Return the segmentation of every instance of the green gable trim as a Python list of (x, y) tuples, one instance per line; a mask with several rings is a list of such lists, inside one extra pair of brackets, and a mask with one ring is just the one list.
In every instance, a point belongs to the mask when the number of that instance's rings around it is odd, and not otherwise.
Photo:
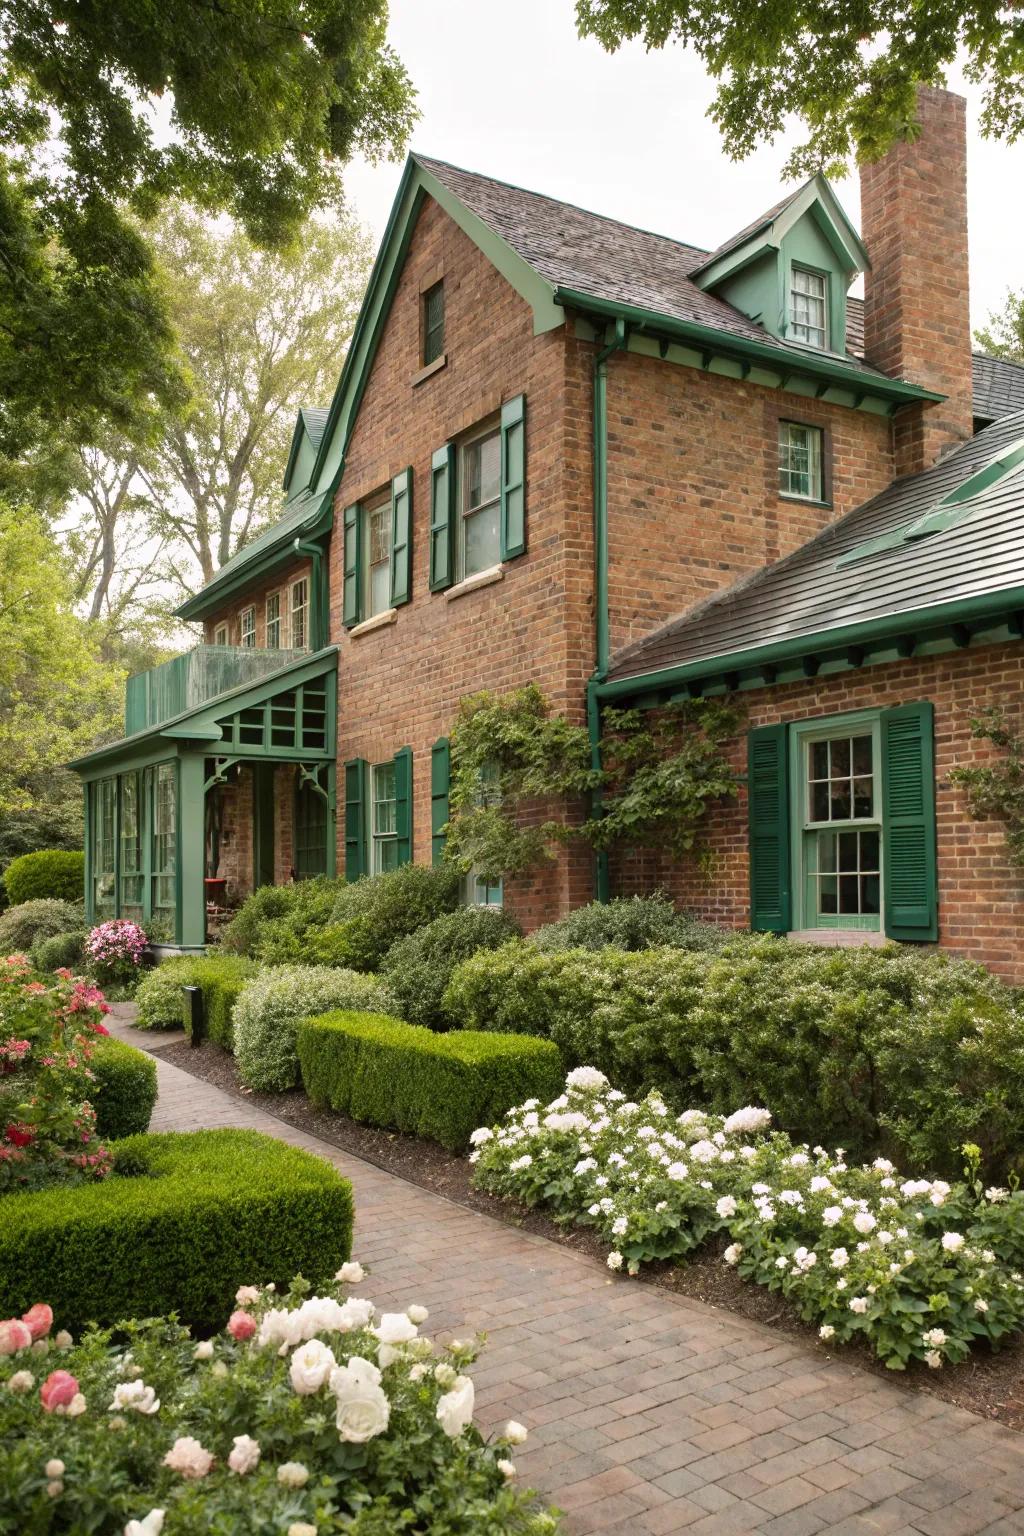
[(704, 290), (709, 290), (766, 252), (779, 250), (785, 237), (806, 217), (813, 219), (829, 243), (848, 275), (871, 269), (865, 246), (826, 178), (819, 174), (809, 181), (772, 217), (768, 217), (743, 239), (711, 256), (705, 264), (690, 274), (693, 281)]

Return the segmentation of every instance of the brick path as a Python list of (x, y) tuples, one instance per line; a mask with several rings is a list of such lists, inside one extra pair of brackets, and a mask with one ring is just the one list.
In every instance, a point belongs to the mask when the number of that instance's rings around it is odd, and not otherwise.
[(682, 1530), (696, 1536), (887, 1533), (902, 1536), (1024, 1536), (1024, 1436), (926, 1395), (913, 1394), (842, 1361), (829, 1361), (797, 1340), (643, 1284), (613, 1278), (595, 1261), (467, 1210), (309, 1137), (159, 1059), (160, 1037), (140, 1035), (117, 1022), (116, 1033), (155, 1049), (161, 1086), (152, 1129), (240, 1126), (257, 1128), (326, 1157), (354, 1183), (357, 1218), (355, 1254), (374, 1271), (367, 1292), (380, 1307), (428, 1306), (434, 1333), (457, 1337), (485, 1329), (489, 1342), (475, 1369), (479, 1423), (490, 1428), (513, 1416), (529, 1425), (530, 1440), (515, 1456), (522, 1477), (567, 1511), (568, 1536), (658, 1536)]

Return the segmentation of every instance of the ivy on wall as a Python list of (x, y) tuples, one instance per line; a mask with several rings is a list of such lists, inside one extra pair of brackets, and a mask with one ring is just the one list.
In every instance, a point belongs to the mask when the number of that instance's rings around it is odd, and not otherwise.
[(1007, 849), (1011, 863), (1024, 868), (1024, 738), (1018, 730), (1008, 724), (1004, 711), (998, 707), (990, 707), (970, 723), (974, 739), (987, 740), (1003, 754), (999, 757), (983, 764), (955, 767), (950, 774), (950, 781), (966, 790), (969, 813), (976, 820), (999, 820), (1004, 824)]
[[(601, 851), (619, 844), (658, 847), (678, 856), (694, 851), (710, 803), (736, 795), (739, 779), (724, 750), (743, 725), (740, 713), (725, 700), (687, 700), (657, 712), (608, 709), (604, 714), (601, 770), (592, 769), (588, 731), (553, 713), (541, 690), (532, 684), (501, 697), (485, 691), (463, 700), (451, 735), (451, 776), (446, 856), (488, 880), (523, 875), (573, 838), (582, 838)], [(581, 801), (591, 795), (591, 814), (583, 816)]]

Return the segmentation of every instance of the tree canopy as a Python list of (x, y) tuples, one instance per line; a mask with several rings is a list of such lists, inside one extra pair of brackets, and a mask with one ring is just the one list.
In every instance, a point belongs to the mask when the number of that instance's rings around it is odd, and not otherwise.
[(1024, 364), (1024, 290), (1018, 293), (1008, 292), (1003, 311), (990, 315), (988, 325), (975, 333), (975, 338), (983, 352), (990, 356), (1001, 358), (1012, 362)]
[(611, 52), (635, 38), (655, 50), (675, 40), (694, 49), (719, 84), (711, 112), (731, 156), (743, 158), (762, 142), (772, 142), (793, 115), (799, 118), (808, 136), (789, 158), (788, 174), (807, 175), (818, 169), (835, 170), (853, 153), (868, 161), (879, 157), (895, 140), (915, 136), (915, 92), (918, 84), (942, 85), (945, 69), (962, 53), (968, 78), (984, 86), (981, 132), (1014, 142), (1024, 130), (1024, 7), (985, 0), (740, 0), (577, 0), (576, 13), (580, 35), (593, 37)]
[(309, 211), (339, 202), (338, 167), (356, 150), (373, 159), (402, 149), (414, 118), (413, 92), (405, 70), (386, 42), (387, 0), (160, 0), (159, 6), (119, 0), (84, 6), (77, 0), (0, 0), (0, 456), (10, 464), (33, 452), (56, 426), (75, 444), (93, 443), (110, 426), (140, 436), (154, 407), (182, 392), (171, 354), (173, 337), (154, 278), (152, 255), (135, 219), (151, 218), (168, 198), (184, 198), (206, 213), (227, 212), (262, 246), (291, 240)]

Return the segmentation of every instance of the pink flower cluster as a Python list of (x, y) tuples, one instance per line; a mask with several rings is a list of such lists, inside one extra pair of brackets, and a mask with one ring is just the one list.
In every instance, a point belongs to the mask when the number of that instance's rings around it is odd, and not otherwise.
[(30, 1041), (13, 1037), (0, 1044), (0, 1074), (9, 1074), (15, 1071), (28, 1055), (31, 1049)]
[(140, 966), (148, 940), (145, 931), (136, 923), (127, 919), (113, 919), (100, 924), (91, 931), (86, 942), (86, 950), (93, 960), (108, 966), (126, 963), (136, 966)]

